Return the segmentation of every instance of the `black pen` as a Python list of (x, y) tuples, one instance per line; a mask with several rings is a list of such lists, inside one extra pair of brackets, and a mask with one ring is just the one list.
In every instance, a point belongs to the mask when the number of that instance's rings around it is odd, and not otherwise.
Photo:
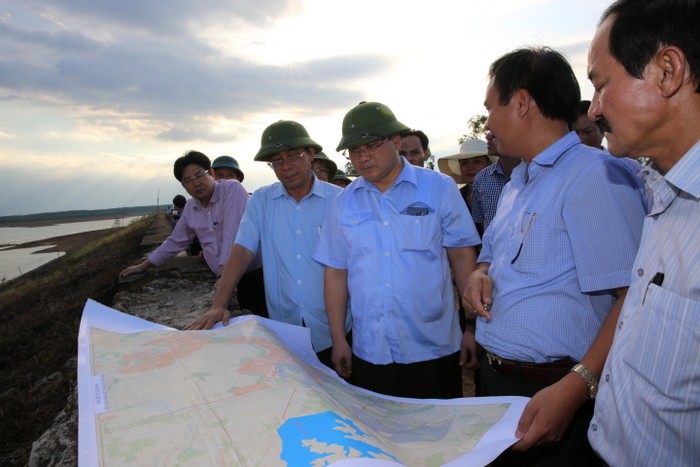
[(649, 288), (649, 286), (653, 284), (659, 287), (661, 287), (663, 283), (664, 279), (665, 276), (663, 272), (657, 272), (649, 283), (646, 290), (643, 298), (642, 305), (645, 303)]

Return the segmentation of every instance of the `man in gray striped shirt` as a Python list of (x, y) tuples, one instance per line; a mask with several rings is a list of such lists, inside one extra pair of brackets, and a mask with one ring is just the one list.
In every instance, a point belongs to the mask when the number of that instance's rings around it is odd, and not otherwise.
[(649, 198), (649, 212), (646, 218), (640, 247), (632, 272), (632, 281), (620, 314), (610, 352), (600, 378), (600, 387), (588, 436), (593, 448), (609, 465), (651, 465), (700, 466), (700, 28), (700, 2), (696, 0), (618, 0), (605, 11), (589, 52), (588, 74), (595, 90), (588, 116), (604, 125), (610, 152), (616, 156), (649, 157), (652, 163), (642, 171)]

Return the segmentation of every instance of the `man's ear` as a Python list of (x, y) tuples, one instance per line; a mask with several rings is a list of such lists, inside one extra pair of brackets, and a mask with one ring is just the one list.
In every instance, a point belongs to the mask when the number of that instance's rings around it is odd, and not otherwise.
[(660, 90), (663, 97), (672, 97), (686, 82), (691, 83), (690, 70), (685, 55), (682, 50), (674, 46), (664, 46), (659, 49), (649, 65), (655, 70), (646, 69), (644, 73), (653, 72), (657, 73), (656, 83)]
[(526, 115), (530, 111), (534, 101), (532, 97), (527, 90), (523, 89), (519, 89), (514, 93), (513, 98), (516, 102), (517, 106), (518, 115), (522, 117)]

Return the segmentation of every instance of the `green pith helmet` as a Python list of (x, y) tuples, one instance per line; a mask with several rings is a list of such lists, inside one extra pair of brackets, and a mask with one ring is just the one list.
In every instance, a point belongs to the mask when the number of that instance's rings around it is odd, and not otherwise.
[(344, 118), (342, 126), (342, 138), (336, 150), (340, 151), (353, 148), (368, 143), (377, 139), (387, 137), (410, 130), (410, 128), (398, 121), (393, 113), (386, 105), (376, 102), (367, 102), (363, 101), (347, 113)]
[(318, 151), (314, 156), (313, 161), (323, 161), (329, 171), (329, 179), (333, 177), (337, 170), (337, 164), (326, 155), (323, 151)]
[(315, 148), (316, 152), (320, 152), (322, 148), (319, 144), (312, 140), (304, 126), (296, 122), (287, 120), (281, 120), (268, 126), (264, 131), (261, 138), (261, 146), (258, 152), (254, 158), (255, 161), (267, 161), (270, 156), (279, 152), (301, 148), (311, 147)]
[(332, 177), (331, 181), (338, 180), (343, 180), (348, 182), (349, 183), (353, 182), (352, 181), (346, 174), (343, 170), (339, 169), (338, 168), (334, 177)]

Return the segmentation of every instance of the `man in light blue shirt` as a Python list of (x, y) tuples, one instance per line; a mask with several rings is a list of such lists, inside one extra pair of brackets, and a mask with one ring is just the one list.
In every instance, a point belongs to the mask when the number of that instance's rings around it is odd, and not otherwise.
[[(312, 140), (303, 126), (294, 121), (280, 121), (271, 125), (263, 132), (260, 149), (255, 157), (255, 161), (267, 161), (280, 182), (258, 189), (251, 197), (246, 207), (231, 254), (227, 262), (211, 307), (204, 315), (190, 325), (188, 329), (210, 329), (218, 320), (227, 325), (230, 315), (227, 304), (246, 266), (258, 251), (262, 250), (265, 291), (269, 316), (272, 319), (309, 328), (313, 347), (322, 362), (330, 366), (331, 340), (323, 297), (323, 267), (311, 257), (318, 241), (321, 226), (333, 199), (342, 190), (337, 186), (318, 180), (312, 173), (312, 161), (315, 153), (322, 147)], [(342, 325), (343, 331), (350, 331), (350, 316)]]
[(592, 409), (595, 389), (619, 310), (630, 279), (630, 272), (639, 241), (644, 214), (644, 200), (640, 180), (619, 161), (605, 152), (583, 145), (568, 125), (577, 117), (580, 96), (579, 85), (565, 57), (549, 48), (520, 48), (501, 57), (490, 66), (485, 105), (489, 115), (485, 126), (492, 132), (499, 153), (524, 160), (512, 172), (510, 182), (503, 188), (494, 220), (484, 234), (478, 269), (469, 277), (466, 309), (477, 314), (476, 339), (487, 351), (480, 363), (481, 396), (532, 396), (520, 420), (516, 436), (523, 438), (497, 460), (494, 465), (562, 465), (593, 462), (595, 458), (585, 435)]
[(649, 157), (652, 163), (640, 172), (649, 195), (650, 211), (645, 219), (641, 245), (632, 270), (631, 284), (621, 311), (611, 348), (601, 376), (600, 387), (588, 436), (593, 447), (610, 466), (699, 466), (700, 462), (700, 34), (700, 4), (696, 1), (616, 1), (604, 13), (589, 51), (588, 74), (595, 91), (588, 114), (605, 128), (609, 151), (616, 156)]
[[(336, 198), (322, 229), (321, 239), (314, 257), (326, 266), (325, 279), (326, 303), (333, 341), (333, 362), (338, 373), (354, 384), (381, 393), (403, 397), (430, 398), (462, 397), (460, 358), (462, 335), (459, 327), (450, 272), (451, 263), (459, 291), (467, 276), (475, 267), (475, 245), (479, 244), (479, 237), (455, 183), (449, 178), (436, 172), (413, 166), (397, 153), (402, 143), (400, 133), (409, 129), (399, 122), (387, 106), (374, 102), (363, 102), (348, 112), (343, 123), (343, 136), (338, 150), (346, 149), (355, 168), (361, 175)], [(352, 349), (345, 339), (344, 324), (349, 299), (353, 318)]]

